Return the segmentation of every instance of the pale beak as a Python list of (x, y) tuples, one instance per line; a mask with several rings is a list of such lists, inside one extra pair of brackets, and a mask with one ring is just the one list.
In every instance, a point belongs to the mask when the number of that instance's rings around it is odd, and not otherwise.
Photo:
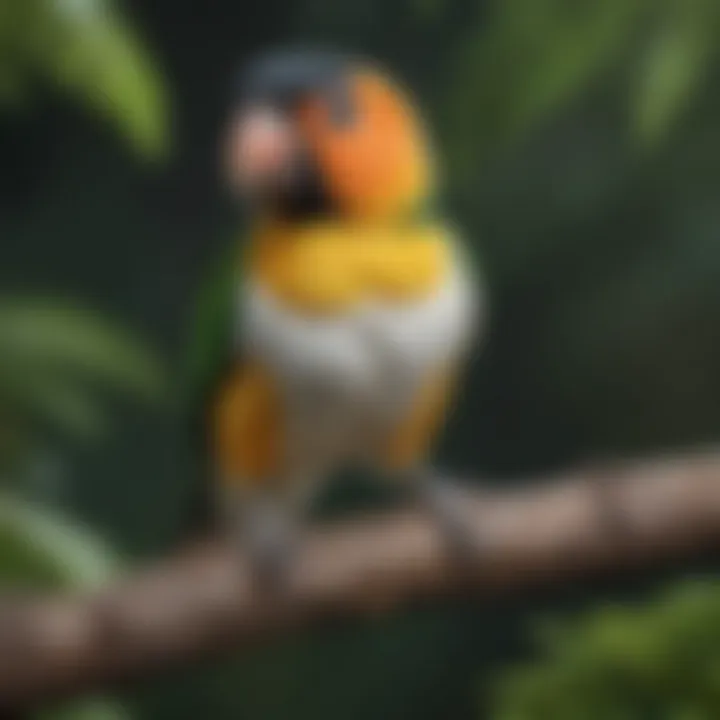
[(230, 180), (233, 187), (245, 193), (256, 194), (266, 194), (282, 188), (291, 175), (292, 161), (296, 151), (297, 143), (294, 129), (289, 121), (271, 108), (257, 107), (243, 112), (232, 123), (229, 135), (228, 159)]

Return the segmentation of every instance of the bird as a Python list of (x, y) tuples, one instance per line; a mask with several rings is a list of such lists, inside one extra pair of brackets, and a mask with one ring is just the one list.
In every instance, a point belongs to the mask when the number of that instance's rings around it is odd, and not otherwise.
[(464, 514), (464, 494), (431, 466), (432, 449), (460, 387), (463, 369), (479, 339), (484, 307), (482, 284), (459, 231), (438, 211), (438, 162), (428, 130), (408, 90), (375, 62), (354, 55), (319, 49), (296, 48), (268, 51), (246, 64), (233, 86), (227, 125), (222, 134), (220, 160), (228, 191), (241, 209), (247, 230), (224, 251), (200, 298), (191, 343), (190, 371), (196, 438), (205, 450), (200, 487), (204, 494), (193, 509), (200, 525), (218, 527), (246, 554), (260, 577), (278, 579), (289, 573), (311, 502), (327, 481), (344, 468), (368, 469), (410, 491), (428, 508), (453, 547), (470, 547), (474, 535)]

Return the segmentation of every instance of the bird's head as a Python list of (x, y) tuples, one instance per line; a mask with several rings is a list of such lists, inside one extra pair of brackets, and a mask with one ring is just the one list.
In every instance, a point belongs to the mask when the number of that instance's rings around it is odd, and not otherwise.
[(432, 174), (429, 148), (420, 119), (404, 92), (381, 71), (370, 64), (332, 53), (297, 51), (269, 54), (251, 64), (241, 78), (223, 152), (232, 189), (250, 201), (255, 208), (270, 214), (291, 219), (330, 216), (370, 219), (399, 216), (419, 206), (429, 194)]

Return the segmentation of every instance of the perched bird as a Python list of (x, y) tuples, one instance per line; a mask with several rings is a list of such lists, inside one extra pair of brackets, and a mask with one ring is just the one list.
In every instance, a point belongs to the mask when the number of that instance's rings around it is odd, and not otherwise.
[(201, 408), (199, 424), (207, 450), (207, 487), (216, 499), (215, 512), (261, 570), (276, 576), (289, 561), (306, 505), (323, 481), (337, 470), (350, 465), (372, 468), (417, 492), (458, 546), (469, 539), (459, 494), (436, 478), (428, 462), (435, 436), (442, 425), (465, 357), (478, 332), (479, 281), (470, 271), (457, 234), (434, 210), (436, 172), (430, 145), (417, 111), (398, 85), (371, 63), (320, 50), (270, 53), (251, 64), (240, 79), (222, 154), (230, 188), (245, 204), (250, 226), (245, 238), (230, 249), (203, 302), (194, 347), (194, 383)]

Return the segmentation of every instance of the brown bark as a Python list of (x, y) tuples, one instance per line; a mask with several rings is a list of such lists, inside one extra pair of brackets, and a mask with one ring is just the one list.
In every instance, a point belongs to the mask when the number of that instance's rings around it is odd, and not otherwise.
[(280, 595), (260, 591), (251, 581), (246, 567), (224, 547), (209, 546), (196, 549), (96, 594), (7, 601), (0, 609), (0, 707), (16, 707), (46, 699), (102, 687), (122, 679), (142, 676), (226, 649), (237, 649), (297, 627), (387, 611), (404, 604), (443, 596), (476, 594), (479, 598), (600, 573), (647, 567), (720, 547), (720, 454), (706, 453), (680, 458), (577, 471), (543, 482), (492, 494), (472, 495), (468, 501), (483, 551), (473, 562), (457, 562), (447, 551), (432, 521), (418, 513), (408, 512), (346, 522), (317, 530), (306, 540), (286, 592)]

